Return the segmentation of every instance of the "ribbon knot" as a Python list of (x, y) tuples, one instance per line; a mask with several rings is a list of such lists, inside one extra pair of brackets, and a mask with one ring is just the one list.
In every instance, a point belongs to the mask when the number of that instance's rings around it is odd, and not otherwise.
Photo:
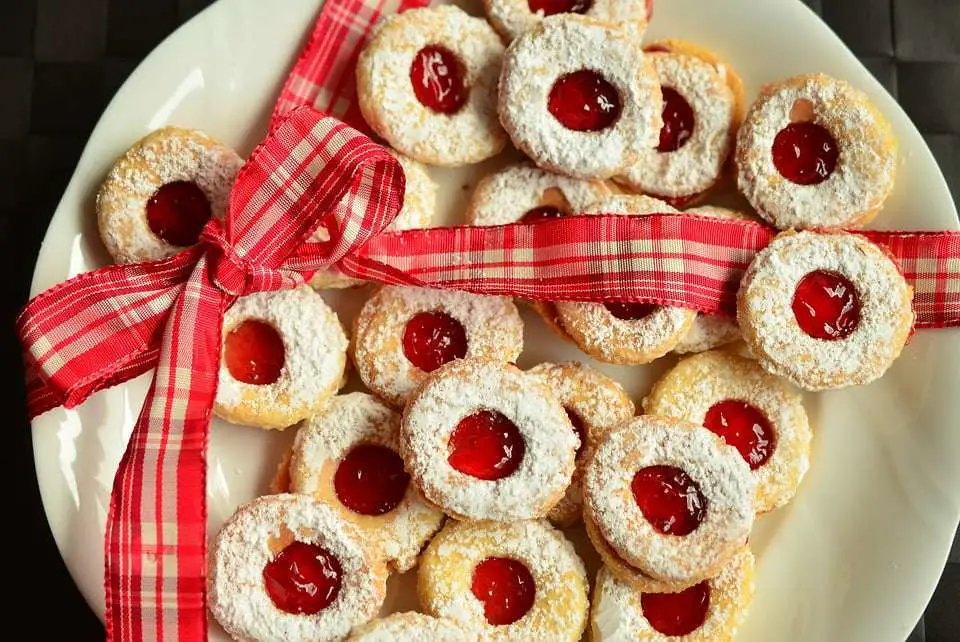
[(258, 292), (296, 286), (305, 283), (302, 275), (296, 271), (275, 269), (254, 263), (239, 254), (235, 244), (231, 243), (227, 238), (224, 224), (220, 220), (210, 219), (200, 236), (200, 243), (205, 249), (207, 259), (210, 265), (210, 280), (223, 293), (233, 297), (237, 297)]

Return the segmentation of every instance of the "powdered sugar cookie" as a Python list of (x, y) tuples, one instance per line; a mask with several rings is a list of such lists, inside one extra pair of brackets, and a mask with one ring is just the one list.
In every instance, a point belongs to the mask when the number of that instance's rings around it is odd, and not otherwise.
[(234, 639), (267, 642), (287, 642), (298, 640), (336, 641), (344, 638), (353, 626), (368, 621), (376, 615), (385, 597), (386, 570), (366, 551), (357, 530), (338, 516), (335, 510), (308, 497), (287, 494), (262, 497), (241, 506), (227, 522), (214, 540), (211, 548), (208, 581), (210, 611)]
[(745, 273), (738, 294), (738, 320), (748, 347), (765, 369), (788, 379), (806, 390), (820, 390), (867, 383), (880, 377), (899, 355), (909, 335), (913, 322), (912, 291), (893, 260), (881, 249), (863, 237), (846, 233), (783, 232), (756, 256)]
[(435, 617), (415, 612), (403, 612), (393, 614), (385, 618), (372, 621), (356, 628), (347, 640), (351, 642), (476, 642), (478, 636), (453, 619)]
[(578, 641), (586, 627), (589, 591), (585, 570), (571, 543), (558, 531), (541, 521), (518, 521), (510, 523), (478, 522), (465, 523), (449, 522), (424, 552), (418, 577), (418, 591), (422, 607), (429, 613), (458, 620), (478, 632), (480, 641), (507, 642)]
[(519, 355), (523, 344), (523, 324), (516, 307), (509, 298), (480, 296), (451, 290), (437, 290), (409, 287), (384, 287), (372, 296), (363, 307), (355, 322), (353, 356), (357, 370), (367, 387), (392, 405), (400, 407), (428, 374), (451, 360), (462, 358), (483, 358), (512, 363)]
[(402, 421), (400, 445), (409, 472), (426, 500), (458, 519), (506, 521), (544, 517), (562, 497), (571, 480), (579, 439), (561, 404), (547, 387), (512, 365), (486, 360), (458, 360), (444, 366), (423, 383), (407, 404)]
[(547, 16), (564, 13), (578, 14), (613, 23), (621, 23), (634, 29), (639, 40), (645, 31), (652, 11), (653, 0), (484, 0), (484, 8), (488, 19), (493, 26), (506, 40), (510, 41), (539, 24)]
[(318, 294), (306, 285), (294, 289), (272, 292), (257, 293), (239, 298), (224, 316), (222, 353), (217, 394), (214, 410), (217, 415), (230, 422), (266, 428), (282, 429), (316, 413), (342, 385), (346, 364), (347, 338), (337, 317)]
[(549, 513), (548, 518), (558, 526), (569, 526), (580, 518), (582, 501), (580, 485), (581, 467), (585, 459), (585, 454), (604, 432), (635, 416), (635, 406), (620, 384), (589, 366), (575, 362), (558, 363), (544, 363), (526, 371), (551, 390), (563, 406), (581, 442), (576, 455), (576, 467), (572, 481), (565, 495)]
[(673, 593), (658, 593), (642, 592), (620, 581), (607, 569), (601, 569), (598, 574), (591, 613), (591, 641), (596, 642), (611, 642), (625, 640), (638, 640), (646, 642), (666, 642), (679, 639), (691, 642), (726, 642), (733, 640), (748, 611), (754, 592), (754, 557), (747, 547), (743, 547), (716, 577), (701, 582), (681, 592)]
[(480, 226), (505, 224), (519, 221), (530, 222), (583, 212), (588, 205), (609, 195), (611, 190), (603, 182), (574, 179), (540, 169), (530, 164), (523, 163), (509, 166), (486, 177), (479, 182), (473, 193), (465, 215), (467, 224)]
[(654, 579), (673, 584), (696, 582), (716, 575), (746, 540), (754, 519), (754, 481), (749, 467), (736, 449), (706, 429), (674, 418), (646, 415), (627, 422), (603, 437), (588, 459), (583, 478), (584, 518), (592, 520), (602, 536), (625, 562)]
[(326, 408), (305, 422), (297, 433), (290, 466), (291, 492), (312, 496), (338, 510), (341, 516), (358, 527), (366, 544), (377, 551), (399, 573), (413, 568), (423, 546), (440, 527), (444, 517), (442, 513), (428, 506), (422, 501), (404, 468), (404, 462), (398, 453), (400, 415), (368, 394), (353, 393), (333, 398)]
[(419, 161), (434, 165), (457, 166), (480, 161), (495, 155), (503, 149), (507, 138), (497, 118), (497, 84), (504, 48), (497, 34), (484, 20), (470, 16), (456, 6), (438, 6), (411, 10), (385, 18), (361, 53), (357, 65), (357, 82), (359, 106), (368, 124), (397, 150)]
[(649, 414), (672, 416), (705, 426), (738, 450), (752, 470), (756, 483), (755, 507), (759, 514), (783, 505), (792, 499), (809, 466), (812, 435), (800, 396), (780, 379), (767, 373), (753, 360), (719, 351), (709, 351), (683, 359), (658, 381), (643, 402), (644, 411)]
[(203, 227), (211, 217), (223, 218), (231, 189), (243, 161), (236, 152), (199, 131), (172, 127), (164, 127), (151, 133), (139, 141), (117, 160), (97, 194), (96, 205), (100, 235), (108, 252), (119, 263), (159, 260), (171, 256), (196, 243)]
[(763, 218), (779, 229), (800, 228), (850, 227), (864, 225), (874, 217), (892, 190), (896, 166), (896, 142), (891, 127), (879, 110), (864, 94), (845, 82), (820, 74), (810, 74), (791, 78), (764, 86), (758, 99), (751, 107), (738, 136), (736, 155), (739, 189)]
[(619, 174), (637, 160), (639, 150), (655, 147), (662, 123), (662, 102), (658, 79), (650, 61), (644, 54), (634, 30), (574, 14), (548, 16), (538, 25), (512, 42), (505, 56), (500, 82), (499, 110), (502, 123), (516, 146), (528, 155), (540, 167), (578, 178), (603, 179)]

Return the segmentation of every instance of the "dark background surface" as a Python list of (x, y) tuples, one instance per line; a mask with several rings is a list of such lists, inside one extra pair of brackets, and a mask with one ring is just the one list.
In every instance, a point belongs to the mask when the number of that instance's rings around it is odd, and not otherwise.
[[(210, 0), (0, 0), (0, 242), (0, 258), (5, 266), (2, 303), (6, 328), (25, 299), (42, 236), (97, 118), (130, 72), (165, 36), (208, 4)], [(922, 133), (939, 161), (956, 200), (960, 192), (960, 0), (805, 0), (841, 37), (900, 102)], [(35, 640), (102, 640), (103, 629), (70, 580), (49, 532), (36, 484), (29, 431), (22, 404), (22, 384), (15, 374), (19, 366), (18, 350), (10, 332), (3, 332), (7, 403), (14, 420), (8, 428), (12, 446), (6, 457), (14, 462), (11, 488), (16, 521), (7, 527), (16, 548), (7, 549), (8, 584), (15, 601), (7, 606), (7, 625), (17, 620), (37, 625)], [(956, 542), (950, 560), (930, 607), (911, 637), (911, 642), (960, 642), (960, 546)]]

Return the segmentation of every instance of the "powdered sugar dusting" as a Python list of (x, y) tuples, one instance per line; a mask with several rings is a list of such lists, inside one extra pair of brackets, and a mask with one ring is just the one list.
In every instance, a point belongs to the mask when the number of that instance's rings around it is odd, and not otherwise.
[[(507, 40), (512, 40), (540, 23), (544, 18), (543, 11), (532, 12), (528, 0), (485, 0), (484, 4), (488, 19), (497, 31)], [(616, 22), (635, 30), (637, 39), (641, 38), (646, 30), (648, 18), (647, 10), (651, 3), (637, 0), (593, 0), (583, 15), (608, 22)]]
[(415, 612), (394, 613), (386, 618), (375, 620), (356, 628), (348, 639), (351, 642), (477, 642), (477, 634), (452, 619), (435, 617)]

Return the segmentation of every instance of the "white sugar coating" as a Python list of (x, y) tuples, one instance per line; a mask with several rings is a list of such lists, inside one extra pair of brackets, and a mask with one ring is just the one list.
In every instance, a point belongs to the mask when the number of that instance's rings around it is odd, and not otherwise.
[[(544, 18), (543, 10), (535, 12), (531, 10), (529, 0), (484, 0), (484, 6), (488, 19), (496, 30), (509, 42), (539, 24)], [(595, 0), (586, 3), (587, 9), (581, 14), (595, 19), (618, 23), (635, 30), (637, 39), (641, 38), (646, 30), (649, 13), (652, 8), (652, 0)]]
[[(757, 254), (744, 275), (738, 294), (738, 320), (748, 347), (765, 369), (790, 380), (806, 390), (822, 390), (867, 383), (880, 377), (898, 356), (908, 336), (913, 322), (912, 291), (895, 264), (879, 247), (859, 235), (844, 233), (784, 232)], [(857, 291), (861, 307), (859, 324), (847, 338), (829, 341), (811, 337), (800, 328), (792, 309), (794, 295), (801, 278), (817, 270), (839, 273), (850, 281)]]
[[(605, 436), (591, 454), (583, 478), (585, 514), (590, 516), (610, 546), (627, 562), (655, 579), (678, 584), (706, 578), (716, 572), (745, 541), (753, 524), (755, 481), (748, 466), (737, 450), (703, 427), (671, 418), (645, 415), (627, 422)], [(681, 469), (696, 483), (706, 503), (705, 516), (697, 528), (685, 536), (667, 535), (657, 532), (643, 514), (634, 498), (631, 487), (635, 474), (643, 468), (660, 465), (673, 466)]]
[(672, 640), (682, 640), (686, 642), (716, 642), (732, 640), (746, 617), (754, 592), (754, 557), (748, 548), (744, 547), (723, 569), (717, 577), (708, 580), (709, 601), (703, 624), (693, 631), (683, 636), (668, 636), (656, 630), (644, 615), (641, 599), (643, 593), (618, 580), (606, 567), (598, 572), (591, 613), (591, 642), (668, 642)]
[(222, 350), (215, 413), (229, 421), (269, 428), (284, 428), (309, 416), (321, 408), (342, 384), (346, 363), (347, 337), (335, 313), (316, 292), (307, 286), (273, 292), (257, 293), (239, 298), (224, 316), (223, 335), (225, 341), (232, 330), (247, 320), (264, 322), (274, 328), (282, 339), (285, 355), (279, 379), (274, 383), (258, 385), (242, 382), (233, 377), (226, 365), (226, 349)]
[(353, 349), (354, 362), (363, 381), (372, 391), (392, 405), (401, 407), (427, 374), (409, 361), (404, 352), (403, 338), (407, 322), (420, 312), (442, 312), (456, 319), (464, 328), (467, 341), (466, 358), (486, 358), (507, 362), (514, 361), (523, 349), (523, 324), (516, 306), (509, 298), (475, 295), (457, 291), (410, 287), (383, 287), (369, 299), (356, 319)]
[(477, 634), (460, 623), (448, 618), (440, 618), (416, 612), (404, 612), (393, 614), (357, 627), (348, 638), (348, 642), (477, 642)]
[(751, 405), (766, 417), (773, 431), (772, 453), (767, 461), (752, 471), (757, 484), (755, 500), (757, 513), (762, 513), (786, 504), (794, 495), (809, 467), (812, 435), (801, 396), (781, 379), (767, 373), (754, 360), (718, 351), (709, 351), (682, 360), (658, 381), (643, 402), (644, 411), (649, 414), (676, 417), (702, 426), (711, 407), (723, 401), (740, 401)]
[[(579, 440), (562, 406), (548, 388), (512, 365), (492, 361), (464, 359), (451, 362), (435, 372), (409, 401), (404, 413), (401, 431), (401, 450), (408, 469), (426, 499), (450, 515), (461, 519), (505, 521), (543, 517), (560, 498), (569, 484), (574, 468), (574, 458)], [(450, 437), (461, 420), (482, 410), (498, 411), (515, 425), (525, 444), (525, 453), (516, 471), (500, 480), (482, 480), (459, 471), (448, 462)]]
[[(208, 583), (210, 611), (227, 632), (237, 640), (255, 640), (259, 642), (287, 642), (295, 640), (334, 641), (343, 639), (353, 626), (367, 621), (376, 615), (385, 597), (385, 571), (371, 566), (370, 558), (353, 526), (339, 518), (333, 509), (305, 496), (282, 494), (258, 498), (241, 506), (227, 522), (213, 542), (210, 553)], [(287, 613), (275, 606), (264, 586), (263, 571), (267, 563), (293, 540), (316, 545), (333, 555), (341, 565), (341, 586), (337, 595), (329, 606), (313, 615)]]
[[(427, 612), (459, 621), (479, 632), (479, 641), (506, 642), (578, 641), (587, 625), (588, 587), (585, 569), (573, 546), (559, 531), (540, 520), (504, 522), (449, 522), (428, 547), (424, 553), (418, 578), (418, 591), (422, 605)], [(522, 563), (534, 579), (535, 603), (525, 615), (511, 625), (489, 625), (484, 615), (484, 605), (471, 591), (471, 581), (475, 567), (484, 560), (497, 557), (513, 559)]]
[(310, 495), (337, 508), (342, 517), (359, 528), (366, 544), (401, 573), (413, 567), (423, 546), (442, 524), (443, 513), (430, 507), (419, 497), (415, 485), (411, 483), (397, 506), (383, 515), (360, 515), (341, 503), (334, 488), (334, 477), (340, 463), (355, 447), (364, 444), (374, 444), (399, 452), (400, 415), (367, 393), (353, 393), (334, 397), (326, 408), (303, 423), (296, 436), (290, 467), (290, 492)]
[(667, 214), (675, 214), (680, 212), (664, 201), (651, 196), (639, 194), (610, 194), (587, 205), (584, 213), (597, 214), (630, 214), (639, 215), (660, 213)]
[(224, 218), (230, 193), (236, 175), (244, 160), (234, 151), (199, 131), (164, 126), (139, 141), (118, 159), (98, 192), (96, 205), (100, 235), (109, 253), (119, 263), (159, 260), (173, 255), (184, 249), (168, 243), (152, 232), (147, 221), (146, 205), (157, 190), (165, 184), (181, 181), (196, 184), (208, 199), (212, 217)]
[[(862, 225), (872, 218), (892, 190), (896, 166), (896, 142), (889, 123), (864, 94), (845, 82), (820, 74), (811, 74), (788, 79), (765, 86), (758, 100), (752, 105), (738, 134), (736, 157), (739, 189), (761, 216), (777, 228), (844, 227)], [(777, 134), (791, 123), (794, 118), (815, 123), (828, 131), (837, 143), (839, 156), (836, 168), (824, 182), (816, 185), (798, 185), (783, 177), (773, 163), (772, 145)]]
[[(658, 78), (649, 59), (644, 53), (634, 30), (573, 14), (559, 14), (546, 18), (537, 26), (513, 41), (506, 52), (500, 80), (500, 118), (515, 145), (533, 159), (538, 166), (574, 177), (604, 179), (618, 174), (636, 161), (639, 150), (657, 146), (662, 122), (662, 100)], [(559, 77), (582, 70), (594, 70), (618, 90), (622, 107), (619, 118), (609, 127), (596, 132), (570, 130), (559, 122), (547, 109), (548, 95)]]
[[(504, 148), (507, 138), (497, 118), (497, 84), (504, 48), (499, 36), (483, 19), (470, 16), (456, 6), (438, 6), (411, 10), (385, 18), (361, 54), (357, 64), (357, 84), (360, 109), (369, 125), (397, 150), (419, 161), (434, 165), (456, 166), (480, 161), (495, 155)], [(426, 46), (441, 46), (458, 56), (465, 72), (464, 80), (469, 89), (469, 98), (460, 110), (451, 115), (434, 112), (417, 100), (411, 78), (411, 67), (418, 52)]]
[(579, 213), (585, 211), (587, 205), (610, 194), (610, 189), (601, 182), (574, 179), (540, 169), (526, 162), (509, 166), (489, 175), (480, 181), (473, 193), (467, 208), (466, 220), (469, 225), (498, 225), (517, 222), (530, 210), (543, 205), (551, 205), (566, 213)]
[(715, 65), (692, 55), (666, 52), (648, 54), (659, 77), (661, 86), (673, 89), (686, 100), (693, 112), (694, 122), (690, 136), (679, 149), (669, 152), (661, 152), (654, 148), (640, 149), (638, 161), (630, 166), (619, 179), (634, 189), (671, 197), (681, 197), (697, 194), (711, 188), (720, 178), (727, 159), (733, 149), (736, 130), (736, 97)]

